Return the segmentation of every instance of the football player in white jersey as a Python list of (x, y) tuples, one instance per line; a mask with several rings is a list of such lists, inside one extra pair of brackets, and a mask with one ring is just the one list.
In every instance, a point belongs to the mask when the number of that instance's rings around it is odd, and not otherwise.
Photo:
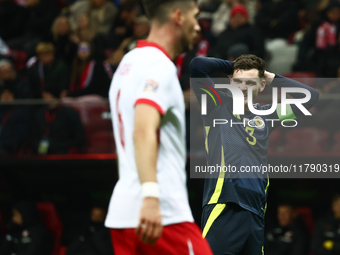
[(155, 254), (170, 255), (178, 254), (199, 255), (208, 255), (212, 254), (208, 243), (204, 240), (198, 227), (194, 222), (189, 205), (186, 184), (185, 112), (184, 97), (176, 73), (176, 68), (172, 61), (178, 54), (191, 48), (193, 41), (200, 29), (196, 18), (199, 11), (193, 0), (144, 0), (144, 7), (151, 21), (151, 31), (146, 41), (138, 41), (136, 48), (124, 56), (113, 78), (109, 94), (110, 104), (118, 157), (119, 178), (112, 195), (105, 225), (110, 228), (115, 255), (144, 254), (151, 255)]

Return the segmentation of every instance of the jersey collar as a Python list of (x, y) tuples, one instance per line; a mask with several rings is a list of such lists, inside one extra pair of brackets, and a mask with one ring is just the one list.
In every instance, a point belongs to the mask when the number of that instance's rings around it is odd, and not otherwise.
[(137, 42), (137, 46), (136, 46), (137, 48), (148, 47), (154, 47), (158, 49), (164, 53), (170, 60), (171, 62), (172, 60), (172, 59), (168, 53), (164, 48), (157, 44), (156, 43), (144, 40), (138, 40)]

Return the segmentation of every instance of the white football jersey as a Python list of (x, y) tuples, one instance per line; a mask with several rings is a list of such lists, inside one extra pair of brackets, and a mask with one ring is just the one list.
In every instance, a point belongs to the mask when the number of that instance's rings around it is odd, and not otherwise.
[(113, 127), (118, 156), (119, 179), (113, 191), (105, 224), (108, 228), (134, 228), (138, 226), (142, 199), (141, 184), (139, 179), (135, 160), (133, 136), (134, 127), (135, 109), (135, 104), (147, 104), (156, 108), (162, 115), (159, 133), (159, 143), (157, 163), (157, 179), (160, 189), (160, 208), (162, 216), (162, 224), (166, 225), (184, 222), (193, 222), (193, 218), (190, 210), (186, 185), (186, 174), (185, 170), (186, 158), (185, 133), (185, 106), (182, 91), (176, 73), (176, 68), (166, 51), (156, 44), (145, 41), (138, 41), (136, 48), (124, 56), (112, 80), (109, 96)]

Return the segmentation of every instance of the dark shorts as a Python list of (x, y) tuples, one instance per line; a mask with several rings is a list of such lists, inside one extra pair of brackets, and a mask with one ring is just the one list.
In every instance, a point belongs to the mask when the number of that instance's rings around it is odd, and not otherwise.
[(213, 204), (204, 206), (202, 216), (202, 225), (203, 237), (205, 237), (210, 245), (214, 255), (263, 255), (264, 237), (264, 221), (261, 217), (246, 210), (234, 203), (229, 203), (227, 204)]

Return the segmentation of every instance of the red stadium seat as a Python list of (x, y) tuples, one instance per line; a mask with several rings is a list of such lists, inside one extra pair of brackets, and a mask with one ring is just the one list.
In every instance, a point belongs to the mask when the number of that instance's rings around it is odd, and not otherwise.
[(22, 50), (10, 50), (10, 52), (9, 54), (13, 56), (13, 62), (15, 70), (19, 71), (23, 70), (26, 66), (27, 59), (28, 57), (26, 52)]
[(329, 132), (328, 131), (315, 128), (302, 128), (300, 129), (294, 129), (286, 133), (286, 139), (287, 143), (284, 147), (281, 155), (292, 156), (319, 156), (325, 154), (325, 145), (329, 136)]
[[(82, 121), (86, 134), (87, 140), (87, 144), (85, 150), (88, 153), (109, 153), (110, 151), (114, 151), (115, 145), (114, 146), (112, 123), (110, 118), (106, 118), (105, 113), (111, 112), (110, 111), (109, 103), (105, 100), (99, 96), (93, 95), (85, 96), (74, 99), (66, 99), (65, 104), (78, 112)], [(98, 141), (93, 137), (97, 137), (100, 141)], [(108, 146), (108, 142), (113, 143)], [(104, 145), (104, 148), (100, 147)]]
[(38, 209), (43, 223), (51, 233), (52, 233), (54, 242), (53, 246), (53, 250), (51, 254), (52, 255), (59, 255), (59, 251), (62, 232), (62, 223), (58, 215), (55, 207), (52, 203), (48, 202), (43, 202), (37, 204)]
[(315, 88), (315, 82), (316, 74), (313, 72), (293, 72), (288, 74), (282, 75), (288, 78), (290, 78), (307, 85), (311, 87)]
[(340, 131), (338, 132), (334, 135), (334, 139), (335, 143), (332, 147), (330, 151), (332, 155), (333, 154), (338, 155), (340, 154)]
[(65, 246), (61, 246), (59, 250), (59, 255), (66, 255), (67, 247)]
[(274, 156), (278, 154), (281, 146), (282, 146), (282, 140), (283, 142), (282, 135), (282, 130), (281, 128), (277, 128), (270, 134), (268, 148), (268, 155), (270, 156)]
[(313, 235), (315, 222), (314, 221), (312, 210), (308, 207), (297, 207), (295, 211), (301, 218), (305, 224), (307, 228), (308, 233), (311, 237)]
[(87, 153), (115, 153), (115, 143), (112, 131), (100, 131), (102, 132), (97, 132), (92, 134), (89, 140), (89, 142), (92, 146), (87, 149)]

